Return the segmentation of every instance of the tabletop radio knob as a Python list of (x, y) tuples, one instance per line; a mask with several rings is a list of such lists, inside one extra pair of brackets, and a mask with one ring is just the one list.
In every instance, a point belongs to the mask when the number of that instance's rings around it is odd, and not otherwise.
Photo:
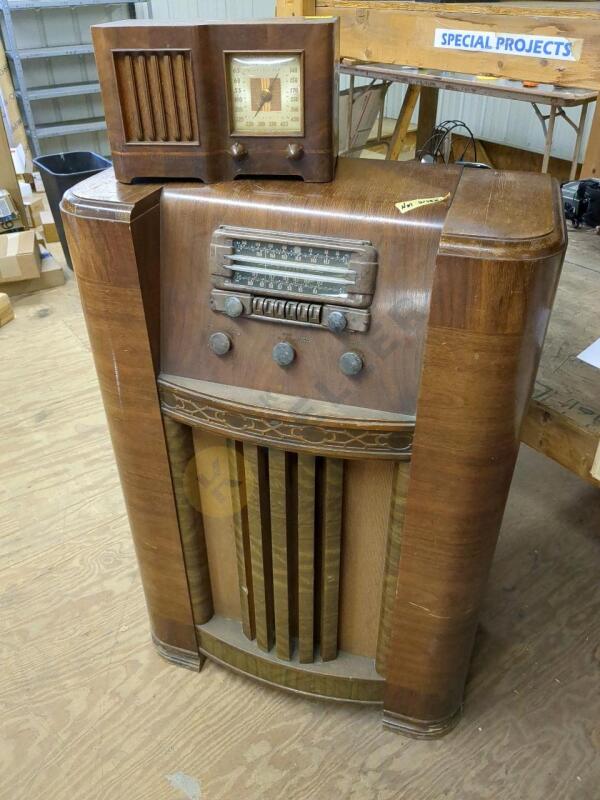
[(242, 143), (238, 142), (234, 142), (230, 149), (231, 154), (234, 160), (238, 161), (242, 161), (247, 157), (248, 153), (247, 149)]
[(231, 338), (225, 332), (214, 332), (209, 339), (209, 346), (213, 353), (219, 356), (222, 356), (228, 353), (232, 346)]
[(280, 366), (285, 367), (290, 365), (294, 360), (296, 354), (292, 345), (287, 342), (279, 342), (273, 347), (272, 354), (273, 360)]
[(236, 318), (240, 316), (244, 311), (244, 307), (242, 302), (239, 298), (235, 296), (231, 296), (226, 299), (224, 303), (224, 310), (227, 315), (232, 318)]
[(362, 358), (359, 354), (353, 351), (349, 351), (342, 354), (339, 360), (339, 367), (343, 374), (349, 376), (355, 376), (362, 371), (364, 364)]
[(304, 151), (303, 146), (298, 143), (291, 143), (287, 145), (287, 157), (289, 160), (296, 161), (302, 158)]
[(346, 329), (347, 325), (347, 319), (344, 313), (337, 311), (331, 311), (327, 318), (327, 325), (332, 332), (336, 333), (340, 333)]

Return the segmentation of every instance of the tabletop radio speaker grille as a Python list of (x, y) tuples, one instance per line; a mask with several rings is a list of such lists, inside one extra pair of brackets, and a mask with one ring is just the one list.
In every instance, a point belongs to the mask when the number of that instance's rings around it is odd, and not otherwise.
[(114, 51), (114, 59), (125, 137), (128, 144), (199, 144), (195, 103), (195, 90), (189, 50)]

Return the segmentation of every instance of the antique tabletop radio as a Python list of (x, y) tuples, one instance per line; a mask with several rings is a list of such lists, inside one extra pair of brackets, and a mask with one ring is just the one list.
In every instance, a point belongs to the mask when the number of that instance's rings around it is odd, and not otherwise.
[[(242, 43), (230, 34), (241, 26), (142, 26), (140, 37), (111, 26), (95, 29), (117, 176), (195, 174), (209, 183), (119, 183), (111, 171), (92, 177), (64, 195), (62, 208), (144, 585), (154, 642), (166, 659), (198, 669), (206, 657), (265, 682), (309, 695), (383, 705), (385, 724), (414, 736), (433, 736), (448, 730), (458, 718), (479, 610), (517, 454), (520, 426), (529, 398), (566, 244), (558, 185), (548, 176), (341, 158), (333, 182), (319, 184), (333, 164), (333, 116), (316, 122), (308, 94), (284, 114), (283, 94), (303, 69), (306, 88), (312, 63), (330, 69), (335, 24), (299, 22), (278, 32), (273, 22), (245, 28), (252, 35)], [(169, 69), (178, 70), (190, 117), (161, 100), (172, 122), (144, 106)], [(253, 132), (267, 103), (282, 125), (271, 149)], [(300, 175), (305, 181), (254, 179), (214, 182), (246, 169)], [(174, 120), (188, 119), (189, 144), (171, 140)], [(295, 141), (305, 148), (299, 160), (284, 154)], [(231, 153), (231, 137), (248, 151), (243, 160)], [(316, 107), (329, 109), (332, 96), (322, 88)], [(120, 94), (106, 89), (113, 69)], [(200, 54), (212, 66), (208, 74), (199, 70)], [(260, 48), (248, 61), (245, 50)]]
[(231, 179), (239, 175), (290, 175), (317, 182), (333, 179), (337, 146), (337, 96), (338, 24), (335, 18), (306, 19), (293, 18), (274, 21), (218, 22), (179, 24), (145, 21), (116, 22), (91, 27), (116, 177), (128, 183), (137, 178), (194, 178), (209, 182)]

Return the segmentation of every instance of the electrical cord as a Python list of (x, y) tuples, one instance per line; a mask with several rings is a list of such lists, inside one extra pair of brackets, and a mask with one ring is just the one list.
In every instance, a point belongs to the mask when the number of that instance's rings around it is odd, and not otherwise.
[(419, 160), (428, 154), (436, 161), (440, 160), (445, 163), (447, 163), (443, 153), (443, 146), (446, 139), (457, 129), (461, 128), (467, 131), (469, 138), (467, 142), (460, 158), (455, 160), (462, 161), (470, 147), (472, 147), (474, 156), (472, 160), (477, 161), (477, 147), (474, 135), (466, 123), (460, 120), (447, 120), (434, 127), (432, 134), (425, 142), (416, 155)]

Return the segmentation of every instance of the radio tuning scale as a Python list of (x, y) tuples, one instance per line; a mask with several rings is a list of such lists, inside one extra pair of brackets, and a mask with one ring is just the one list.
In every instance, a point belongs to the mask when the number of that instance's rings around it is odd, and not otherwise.
[(302, 54), (297, 52), (281, 53), (231, 53), (226, 56), (230, 106), (230, 121), (233, 135), (258, 136), (302, 136), (304, 115), (303, 101), (304, 87)]

